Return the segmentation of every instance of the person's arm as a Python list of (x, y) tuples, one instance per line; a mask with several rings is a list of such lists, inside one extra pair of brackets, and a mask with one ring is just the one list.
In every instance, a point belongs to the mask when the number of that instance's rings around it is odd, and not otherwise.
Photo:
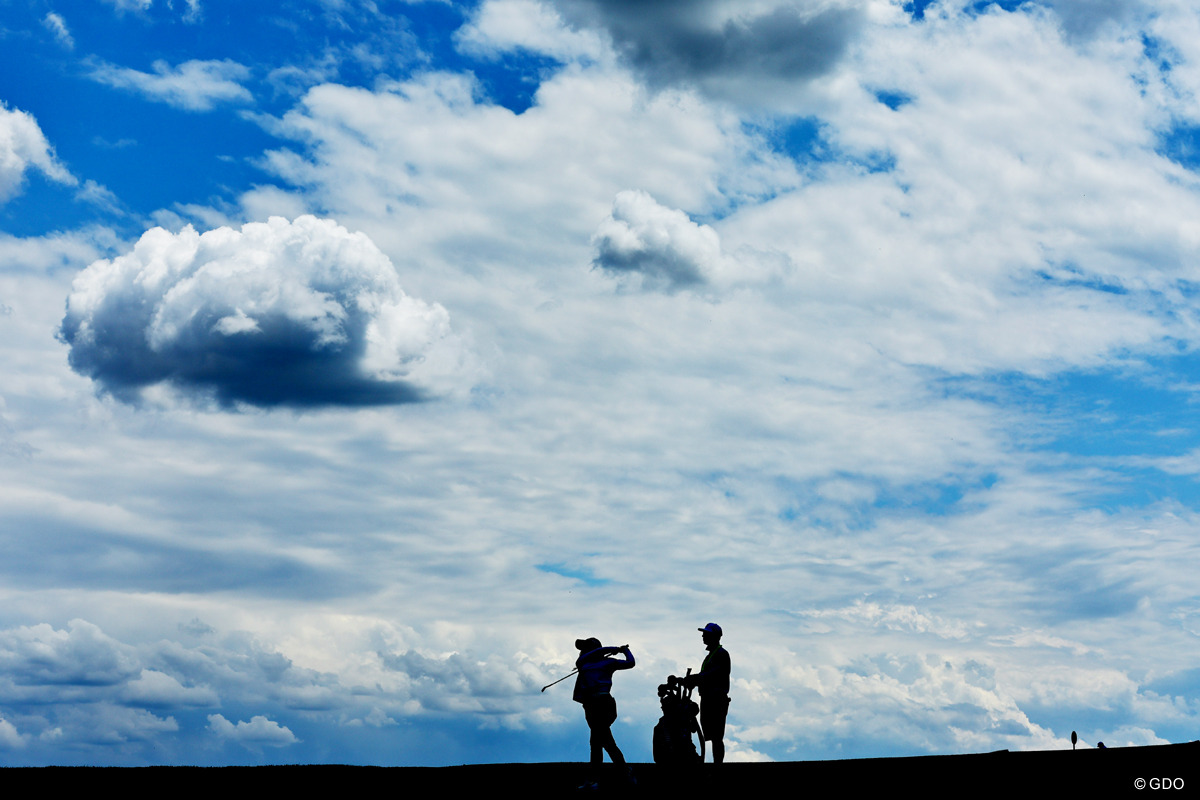
[(636, 663), (633, 655), (627, 644), (621, 648), (617, 648), (617, 652), (621, 652), (624, 656), (624, 661), (616, 662), (620, 665), (615, 668), (619, 669), (626, 669), (633, 668)]

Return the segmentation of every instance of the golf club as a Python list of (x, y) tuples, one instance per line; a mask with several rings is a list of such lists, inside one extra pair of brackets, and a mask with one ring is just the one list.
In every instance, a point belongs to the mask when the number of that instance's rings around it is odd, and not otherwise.
[(548, 688), (570, 677), (579, 671), (577, 667), (576, 669), (559, 679), (547, 685), (542, 687), (541, 692), (543, 692)]

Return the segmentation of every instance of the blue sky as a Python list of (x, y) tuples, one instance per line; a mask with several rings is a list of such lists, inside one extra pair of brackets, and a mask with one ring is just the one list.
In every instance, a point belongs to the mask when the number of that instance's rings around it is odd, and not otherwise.
[(6, 1), (0, 7), (0, 763), (9, 765), (338, 763), (408, 765), (585, 759), (587, 728), (568, 688), (538, 689), (571, 669), (577, 636), (631, 645), (639, 666), (618, 676), (616, 739), (632, 760), (649, 760), (657, 684), (703, 659), (697, 626), (719, 621), (734, 665), (727, 757), (747, 761), (1065, 748), (1074, 729), (1086, 747), (1190, 741), (1198, 724), (1200, 433), (1197, 421), (1200, 13), (1191, 3), (1046, 3), (544, 0), (235, 3), (212, 0)]

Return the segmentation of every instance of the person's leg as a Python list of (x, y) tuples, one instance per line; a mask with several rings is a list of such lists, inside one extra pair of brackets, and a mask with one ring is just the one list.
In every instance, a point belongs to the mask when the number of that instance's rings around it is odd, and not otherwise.
[(590, 742), (590, 763), (594, 766), (599, 765), (603, 759), (603, 743), (599, 732), (594, 727), (591, 731)]
[(609, 754), (610, 758), (614, 764), (623, 765), (625, 761), (622, 753), (616, 744), (610, 727), (617, 720), (617, 709), (615, 699), (609, 696), (606, 701), (604, 721), (606, 722), (602, 742), (604, 748)]
[(708, 741), (714, 763), (723, 763), (725, 751), (723, 739), (729, 700), (711, 699), (701, 703), (700, 721), (704, 737)]
[(625, 760), (612, 735), (611, 726), (617, 717), (615, 701), (610, 696), (606, 695), (588, 701), (585, 705), (585, 714), (591, 733), (590, 741), (591, 749), (591, 763), (595, 765), (602, 762), (604, 750), (608, 752), (611, 760), (616, 764), (624, 764)]
[(609, 755), (612, 762), (619, 765), (624, 764), (625, 760), (621, 751), (616, 744), (610, 728), (606, 728), (601, 731), (593, 731), (593, 741), (598, 741), (598, 747), (602, 747)]

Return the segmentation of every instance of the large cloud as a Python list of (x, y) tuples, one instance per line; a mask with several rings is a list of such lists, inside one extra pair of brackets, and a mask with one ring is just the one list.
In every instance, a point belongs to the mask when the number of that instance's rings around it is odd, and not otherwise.
[(75, 281), (59, 336), (71, 346), (70, 363), (77, 372), (95, 378), (111, 395), (135, 403), (145, 388), (165, 381), (197, 397), (212, 397), (225, 406), (241, 403), (263, 406), (383, 405), (418, 401), (428, 397), (458, 353), (445, 308), (406, 296), (389, 261), (364, 234), (352, 234), (332, 221), (303, 216), (292, 222), (277, 217), (236, 230), (224, 227), (200, 234), (189, 226), (176, 235), (158, 227), (145, 233), (129, 255), (93, 262)]

